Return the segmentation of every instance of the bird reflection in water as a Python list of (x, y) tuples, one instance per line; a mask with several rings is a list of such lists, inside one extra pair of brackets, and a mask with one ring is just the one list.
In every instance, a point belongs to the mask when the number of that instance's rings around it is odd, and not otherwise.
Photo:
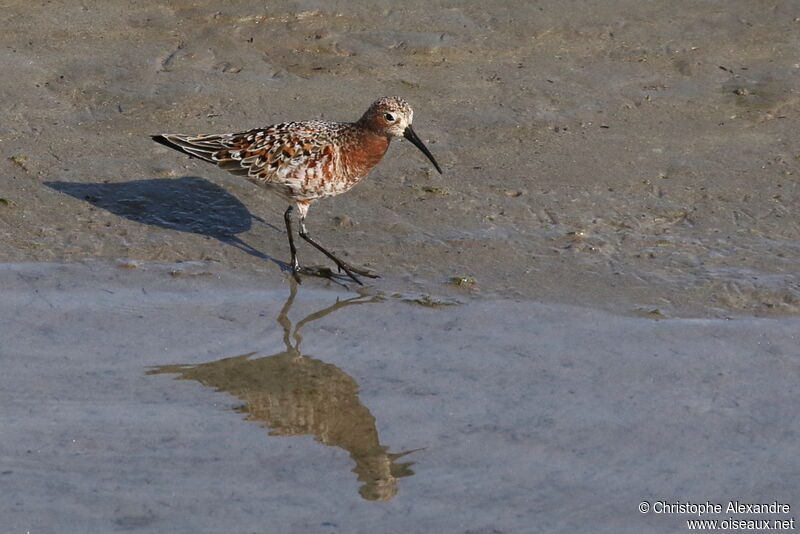
[(358, 384), (352, 377), (336, 366), (302, 354), (300, 329), (308, 323), (348, 306), (375, 302), (379, 298), (361, 296), (339, 301), (300, 320), (293, 328), (288, 314), (297, 294), (297, 283), (291, 279), (290, 294), (279, 315), (278, 322), (283, 328), (284, 351), (270, 356), (253, 358), (254, 352), (196, 365), (164, 365), (151, 370), (148, 374), (176, 373), (179, 379), (195, 380), (206, 386), (233, 395), (245, 402), (237, 410), (247, 414), (246, 420), (262, 421), (272, 436), (313, 435), (316, 440), (326, 445), (339, 447), (347, 451), (356, 464), (353, 470), (362, 484), (359, 490), (361, 497), (370, 500), (389, 500), (397, 493), (397, 479), (414, 474), (410, 467), (414, 462), (396, 462), (399, 458), (415, 450), (391, 454), (387, 447), (380, 444), (375, 418), (358, 398)]

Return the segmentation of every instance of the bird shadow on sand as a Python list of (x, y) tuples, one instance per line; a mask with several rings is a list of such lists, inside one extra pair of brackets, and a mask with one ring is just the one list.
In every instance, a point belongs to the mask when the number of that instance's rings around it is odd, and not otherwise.
[(117, 183), (91, 183), (50, 181), (43, 184), (53, 189), (135, 222), (175, 230), (209, 236), (258, 258), (274, 261), (283, 271), (289, 269), (289, 265), (260, 251), (243, 241), (238, 235), (251, 229), (253, 220), (260, 222), (278, 231), (283, 231), (251, 213), (241, 201), (221, 187), (205, 179), (194, 176), (186, 176), (176, 179), (148, 179)]

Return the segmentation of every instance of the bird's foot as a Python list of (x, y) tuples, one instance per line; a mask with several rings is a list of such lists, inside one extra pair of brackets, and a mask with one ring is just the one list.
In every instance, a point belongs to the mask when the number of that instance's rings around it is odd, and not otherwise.
[(300, 284), (302, 283), (300, 276), (299, 268), (298, 266), (294, 266), (291, 268), (291, 272), (292, 276), (297, 283)]
[(322, 266), (297, 266), (293, 271), (293, 275), (297, 277), (301, 274), (309, 276), (313, 276), (317, 277), (328, 278), (335, 276), (335, 274), (330, 268)]
[(370, 278), (380, 278), (380, 276), (375, 273), (362, 268), (358, 268), (351, 265), (345, 262), (341, 261), (336, 265), (340, 273), (343, 269), (349, 275), (353, 273)]
[[(328, 279), (329, 280), (341, 284), (342, 275), (336, 273), (328, 267), (324, 266), (298, 266), (292, 269), (292, 275), (300, 284), (300, 275), (311, 276)], [(354, 279), (358, 284), (362, 285), (358, 279)]]
[(358, 284), (363, 286), (363, 283), (356, 277), (354, 273), (370, 278), (379, 278), (379, 275), (371, 272), (364, 269), (354, 267), (340, 260), (335, 261), (340, 274), (343, 270), (347, 276)]
[[(327, 267), (323, 266), (297, 266), (292, 269), (292, 276), (299, 282), (300, 274), (324, 278), (335, 281), (342, 276)], [(378, 278), (378, 275), (363, 269), (353, 267), (343, 261), (341, 264), (337, 263), (337, 267), (340, 273), (342, 272), (353, 281), (360, 285), (364, 285), (355, 274), (371, 278)]]

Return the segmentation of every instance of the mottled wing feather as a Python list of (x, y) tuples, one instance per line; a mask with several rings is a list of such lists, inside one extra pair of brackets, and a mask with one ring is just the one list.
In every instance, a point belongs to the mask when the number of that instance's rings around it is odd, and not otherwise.
[(157, 142), (171, 148), (176, 149), (209, 162), (214, 162), (211, 158), (213, 152), (213, 148), (193, 141), (201, 138), (177, 134), (164, 134), (151, 137)]
[(188, 154), (219, 165), (222, 169), (237, 175), (246, 176), (253, 181), (261, 184), (281, 183), (299, 167), (304, 166), (312, 168), (323, 160), (331, 160), (333, 140), (332, 136), (339, 124), (320, 121), (284, 123), (240, 133), (192, 136), (165, 134), (163, 138)]

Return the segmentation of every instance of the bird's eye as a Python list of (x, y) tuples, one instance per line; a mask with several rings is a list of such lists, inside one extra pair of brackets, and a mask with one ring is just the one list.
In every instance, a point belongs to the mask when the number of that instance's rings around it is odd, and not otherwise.
[(384, 118), (389, 122), (394, 122), (395, 120), (395, 116), (391, 113), (385, 113)]

